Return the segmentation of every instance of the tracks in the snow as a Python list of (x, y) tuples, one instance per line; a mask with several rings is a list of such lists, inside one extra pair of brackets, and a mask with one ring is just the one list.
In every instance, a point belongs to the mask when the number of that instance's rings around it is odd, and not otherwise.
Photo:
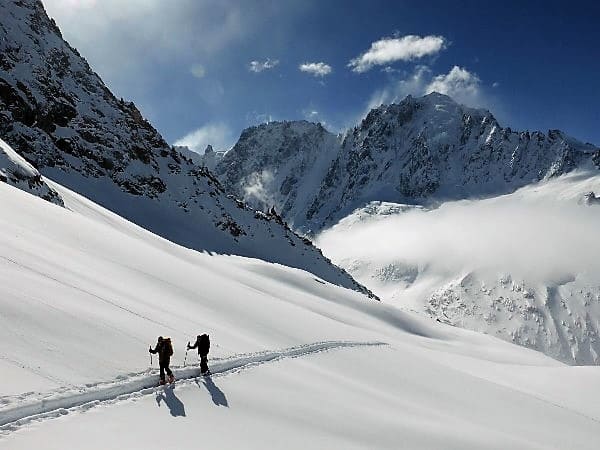
[[(72, 410), (86, 410), (102, 404), (124, 400), (153, 393), (158, 381), (157, 369), (130, 375), (111, 382), (92, 384), (73, 389), (57, 391), (41, 398), (29, 399), (25, 398), (18, 402), (0, 408), (0, 433), (5, 434), (11, 432), (30, 422), (57, 417), (67, 414)], [(217, 376), (236, 372), (267, 363), (287, 358), (295, 358), (325, 351), (351, 347), (387, 345), (381, 342), (324, 341), (280, 350), (238, 355), (223, 359), (213, 359), (211, 363), (211, 371), (213, 376)], [(173, 372), (178, 380), (191, 380), (201, 376), (199, 365), (184, 367), (172, 367)]]

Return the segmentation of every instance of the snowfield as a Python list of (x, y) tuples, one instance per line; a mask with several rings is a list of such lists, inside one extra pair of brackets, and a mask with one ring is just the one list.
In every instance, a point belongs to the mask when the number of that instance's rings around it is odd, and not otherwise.
[[(327, 283), (306, 272), (253, 259), (196, 252), (176, 245), (148, 232), (59, 185), (44, 179), (63, 199), (64, 209), (0, 182), (0, 370), (6, 380), (0, 392), (0, 449), (67, 448), (183, 449), (204, 446), (220, 448), (596, 448), (600, 428), (600, 367), (569, 367), (539, 353), (487, 336), (456, 328), (371, 300), (356, 292)], [(176, 350), (171, 363), (179, 379), (174, 388), (153, 388), (158, 379), (156, 361), (151, 368), (147, 349), (159, 334), (171, 336)], [(214, 375), (209, 378), (197, 377), (199, 368), (191, 351), (183, 368), (185, 343), (201, 332), (209, 332), (212, 342), (210, 362)]]

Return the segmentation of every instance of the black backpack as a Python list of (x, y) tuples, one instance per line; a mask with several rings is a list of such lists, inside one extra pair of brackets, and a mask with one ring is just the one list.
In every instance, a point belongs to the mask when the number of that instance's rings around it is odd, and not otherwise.
[(210, 345), (210, 339), (208, 334), (202, 334), (202, 335), (198, 337), (198, 352), (201, 354), (205, 355), (209, 353)]

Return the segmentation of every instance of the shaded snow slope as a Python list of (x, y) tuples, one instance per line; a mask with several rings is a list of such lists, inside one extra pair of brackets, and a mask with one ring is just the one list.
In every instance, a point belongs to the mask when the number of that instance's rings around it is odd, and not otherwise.
[(600, 150), (592, 145), (579, 142), (557, 130), (542, 132), (517, 132), (501, 126), (489, 111), (464, 107), (443, 94), (432, 93), (420, 98), (408, 97), (398, 104), (383, 105), (370, 111), (362, 122), (339, 139), (318, 125), (301, 122), (270, 123), (245, 130), (237, 143), (216, 166), (215, 170), (224, 185), (258, 207), (275, 207), (298, 230), (314, 233), (337, 222), (355, 209), (373, 201), (424, 204), (451, 199), (471, 198), (511, 192), (522, 186), (569, 172), (576, 168), (597, 167), (600, 162)]
[(172, 241), (197, 250), (254, 257), (311, 271), (323, 279), (370, 294), (346, 273), (333, 265), (307, 240), (295, 235), (278, 215), (258, 213), (227, 194), (209, 171), (167, 144), (133, 104), (116, 98), (78, 52), (64, 41), (55, 23), (47, 17), (40, 0), (9, 1), (0, 2), (0, 135), (44, 175), (78, 192), (124, 217)]
[(600, 252), (600, 244), (595, 237), (600, 219), (600, 208), (586, 199), (600, 191), (600, 176), (585, 172), (574, 172), (568, 175), (520, 189), (513, 194), (477, 201), (448, 202), (433, 210), (407, 205), (376, 203), (357, 210), (319, 237), (318, 242), (327, 254), (383, 298), (397, 305), (423, 312), (453, 325), (484, 332), (512, 342), (538, 350), (570, 364), (600, 364), (600, 264), (597, 257)]
[(55, 190), (49, 187), (40, 174), (35, 168), (19, 155), (6, 143), (0, 139), (0, 181), (4, 182), (37, 196), (56, 204), (63, 205), (62, 200)]
[[(168, 448), (197, 448), (200, 432), (205, 446), (262, 448), (266, 445), (290, 448), (398, 448), (399, 443), (409, 447), (477, 448), (593, 448), (600, 429), (600, 408), (592, 399), (600, 390), (599, 369), (567, 367), (541, 354), (483, 335), (450, 327), (378, 302), (365, 302), (360, 294), (322, 281), (307, 272), (242, 257), (212, 256), (177, 246), (125, 220), (57, 184), (52, 185), (66, 202), (64, 209), (0, 183), (0, 196), (5, 213), (0, 216), (0, 371), (12, 383), (4, 383), (0, 395), (0, 448)], [(149, 370), (148, 346), (159, 334), (172, 336), (175, 348), (172, 364), (181, 379), (173, 390), (149, 388), (157, 379), (156, 367)], [(192, 352), (186, 357), (190, 367), (182, 368), (185, 343), (200, 332), (209, 332), (212, 343), (210, 363), (216, 375), (210, 378), (196, 378), (198, 367)]]

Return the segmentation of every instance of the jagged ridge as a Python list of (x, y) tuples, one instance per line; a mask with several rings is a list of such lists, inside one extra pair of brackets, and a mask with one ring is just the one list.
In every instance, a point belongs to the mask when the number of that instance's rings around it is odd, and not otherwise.
[[(443, 94), (433, 93), (420, 98), (408, 97), (398, 104), (384, 105), (372, 110), (360, 124), (338, 139), (318, 125), (301, 122), (271, 123), (245, 130), (238, 142), (216, 167), (215, 171), (228, 189), (232, 189), (256, 207), (276, 206), (295, 229), (307, 232), (317, 232), (371, 201), (388, 201), (402, 203), (426, 203), (511, 192), (520, 187), (545, 178), (557, 176), (586, 165), (599, 167), (600, 150), (590, 144), (583, 144), (557, 130), (547, 132), (517, 132), (501, 126), (489, 111), (464, 107)], [(259, 179), (261, 190), (254, 189)]]

